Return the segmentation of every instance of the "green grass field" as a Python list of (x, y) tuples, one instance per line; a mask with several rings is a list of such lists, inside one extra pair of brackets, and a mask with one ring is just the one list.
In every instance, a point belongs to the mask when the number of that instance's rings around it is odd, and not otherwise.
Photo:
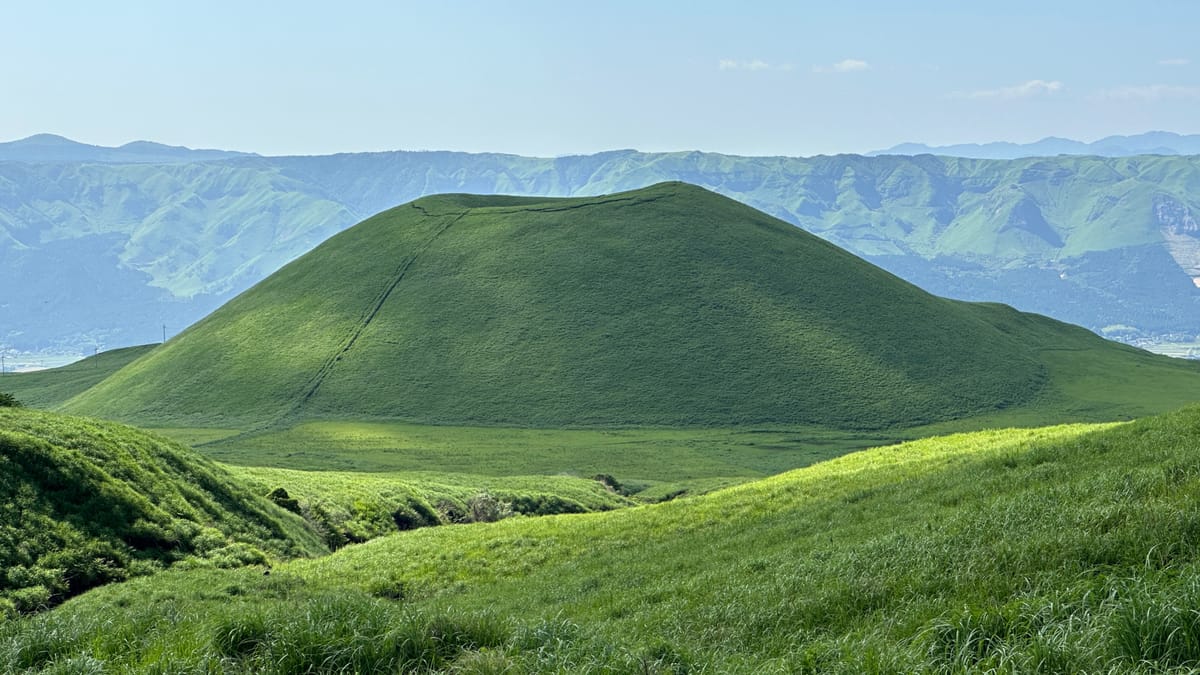
[[(1088, 421), (1127, 420), (1177, 407), (1194, 396), (1195, 375), (1171, 362), (1127, 347), (1108, 347), (1060, 352), (1052, 362), (1064, 375), (1052, 371), (1053, 385), (1032, 405), (947, 423), (878, 432), (844, 432), (818, 428), (536, 429), (415, 425), (401, 422), (307, 422), (288, 428), (238, 434), (230, 430), (160, 430), (175, 438), (195, 445), (205, 454), (229, 465), (346, 472), (387, 472), (419, 482), (428, 471), (454, 474), (445, 481), (469, 490), (496, 490), (493, 478), (535, 475), (587, 478), (599, 474), (613, 475), (639, 500), (654, 501), (683, 494), (698, 494), (809, 465), (864, 448), (935, 435), (1000, 427), (1037, 427), (1061, 422), (1064, 418)], [(336, 491), (326, 491), (324, 499), (338, 500)]]
[[(392, 515), (415, 502), (462, 512), (476, 495), (491, 494), (522, 513), (539, 514), (605, 510), (711, 491), (811, 464), (859, 449), (900, 440), (888, 436), (809, 429), (787, 431), (703, 429), (540, 430), (504, 428), (446, 427), (377, 422), (309, 422), (281, 431), (225, 436), (195, 447), (204, 454), (219, 461), (263, 494), (280, 486), (302, 503), (307, 518), (319, 524), (331, 545), (364, 540), (397, 530)], [(159, 431), (180, 440), (208, 438), (207, 430), (171, 429)], [(592, 477), (610, 475), (629, 499), (613, 492)], [(454, 520), (443, 512), (440, 522)]]
[[(229, 437), (197, 446), (204, 454), (229, 464), (318, 470), (444, 472), (496, 476), (536, 474), (590, 477), (604, 472), (621, 480), (662, 482), (721, 477), (758, 478), (855, 450), (900, 439), (894, 436), (798, 428), (794, 430), (719, 429), (537, 429), (435, 426), (376, 422), (308, 422), (289, 429)], [(168, 434), (194, 435), (190, 430), (167, 430)]]
[(52, 612), (0, 625), (0, 666), (12, 673), (32, 669), (131, 671), (338, 672), (561, 672), (584, 673), (1185, 672), (1200, 664), (1200, 630), (1193, 619), (1200, 602), (1200, 461), (1194, 455), (1200, 433), (1200, 408), (1124, 424), (976, 432), (870, 450), (706, 495), (605, 513), (528, 518), (398, 533), (318, 559), (277, 565), (269, 577), (250, 571), (173, 571), (95, 590)]

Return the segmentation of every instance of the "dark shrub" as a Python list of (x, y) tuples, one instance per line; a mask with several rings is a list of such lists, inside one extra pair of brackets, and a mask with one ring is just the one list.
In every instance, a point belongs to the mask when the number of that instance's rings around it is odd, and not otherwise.
[(513, 515), (512, 505), (485, 491), (469, 499), (467, 505), (470, 517), (475, 522), (495, 522)]
[(420, 528), (428, 524), (417, 514), (411, 512), (402, 507), (392, 513), (392, 518), (396, 526), (397, 530), (404, 531)]
[(461, 506), (448, 499), (444, 499), (439, 501), (436, 508), (442, 515), (445, 521), (451, 523), (463, 523), (470, 522), (470, 516)]
[(614, 476), (607, 474), (597, 474), (592, 479), (603, 484), (609, 490), (616, 493), (628, 496), (628, 492), (623, 484), (621, 484)]
[(297, 514), (301, 514), (301, 508), (299, 502), (295, 498), (291, 498), (288, 492), (283, 487), (277, 487), (266, 496), (276, 504), (287, 510)]
[(416, 514), (423, 518), (427, 525), (433, 526), (441, 524), (441, 519), (438, 512), (421, 499), (414, 497), (410, 497), (408, 504)]
[(442, 521), (437, 512), (417, 497), (410, 497), (406, 506), (402, 506), (392, 513), (392, 518), (398, 530), (404, 531), (423, 527), (440, 525)]

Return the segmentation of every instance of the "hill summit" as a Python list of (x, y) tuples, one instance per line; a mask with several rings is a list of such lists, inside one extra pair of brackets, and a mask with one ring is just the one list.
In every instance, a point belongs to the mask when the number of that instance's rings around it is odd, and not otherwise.
[[(913, 425), (980, 414), (1033, 402), (1051, 378), (1038, 346), (1110, 348), (1088, 332), (998, 305), (980, 305), (937, 298), (788, 223), (706, 190), (683, 183), (667, 183), (607, 196), (561, 199), (463, 195), (431, 196), (391, 209), (331, 238), (179, 335), (68, 402), (67, 410), (153, 424), (242, 425), (308, 418), (388, 418), (430, 423), (545, 426), (810, 424), (850, 429)], [(1134, 359), (1143, 353), (1112, 345)]]

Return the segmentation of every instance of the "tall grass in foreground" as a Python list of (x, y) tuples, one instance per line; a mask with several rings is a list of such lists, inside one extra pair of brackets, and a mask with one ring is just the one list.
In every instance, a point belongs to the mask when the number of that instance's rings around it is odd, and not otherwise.
[(262, 564), (274, 559), (321, 554), (327, 551), (298, 517), (285, 512), (241, 484), (228, 471), (184, 447), (127, 426), (24, 409), (0, 408), (0, 615), (41, 610), (100, 585), (158, 571), (173, 564), (228, 567)]
[(43, 620), (44, 631), (11, 631), (9, 625), (0, 629), (5, 648), (0, 663), (2, 672), (38, 671), (55, 672), (222, 672), (277, 673), (328, 672), (376, 673), (438, 670), (449, 665), (465, 651), (499, 646), (512, 636), (512, 627), (494, 617), (446, 612), (430, 613), (358, 593), (327, 592), (309, 593), (297, 586), (295, 579), (233, 572), (220, 577), (199, 574), (214, 585), (183, 602), (169, 594), (152, 593), (137, 599), (120, 593), (112, 614), (80, 614), (61, 622), (50, 616)]
[(278, 565), (268, 577), (251, 571), (172, 571), (92, 591), (47, 614), (0, 627), (0, 668), (17, 672), (101, 663), (107, 672), (179, 671), (348, 672), (384, 671), (478, 673), (726, 673), (1193, 672), (1200, 664), (1200, 408), (1114, 427), (1075, 426), (965, 434), (876, 449), (696, 498), (610, 512), (417, 530), (383, 538), (321, 558)]

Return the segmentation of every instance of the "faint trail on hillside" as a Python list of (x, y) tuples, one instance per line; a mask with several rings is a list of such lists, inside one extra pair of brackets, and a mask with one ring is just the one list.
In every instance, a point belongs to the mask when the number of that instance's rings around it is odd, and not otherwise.
[(665, 196), (657, 196), (653, 197), (626, 197), (606, 199), (597, 199), (578, 204), (540, 207), (517, 207), (509, 209), (499, 208), (493, 208), (490, 212), (499, 213), (517, 213), (526, 212), (537, 213), (560, 212), (587, 208), (604, 205), (616, 204), (627, 202), (631, 205), (650, 203), (661, 200)]
[[(323, 363), (316, 373), (306, 384), (303, 393), (287, 416), (293, 415), (315, 395), (343, 355), (350, 350), (381, 310), (386, 301), (403, 280), (412, 264), (449, 228), (471, 212), (470, 207), (458, 213), (432, 213), (419, 203), (414, 202), (410, 205), (426, 217), (449, 219), (415, 250), (413, 254), (398, 267), (390, 283), (375, 296), (360, 320), (339, 349)], [(493, 209), (502, 213), (537, 212), (555, 212), (623, 202), (636, 203), (656, 201), (661, 197), (645, 198), (620, 197), (616, 198), (591, 200), (581, 204), (543, 207), (521, 207), (510, 209)]]
[(413, 254), (398, 267), (391, 281), (372, 301), (357, 324), (343, 344), (321, 367), (307, 384), (304, 393), (294, 406), (290, 414), (294, 413), (314, 396), (342, 356), (351, 349), (365, 330), (378, 314), (387, 300), (404, 278), (410, 267), (423, 252), (447, 230), (469, 213), (470, 208), (459, 213), (439, 214), (432, 214), (414, 202), (413, 207), (430, 217), (446, 217), (450, 219), (435, 231), (427, 240), (417, 247)]

